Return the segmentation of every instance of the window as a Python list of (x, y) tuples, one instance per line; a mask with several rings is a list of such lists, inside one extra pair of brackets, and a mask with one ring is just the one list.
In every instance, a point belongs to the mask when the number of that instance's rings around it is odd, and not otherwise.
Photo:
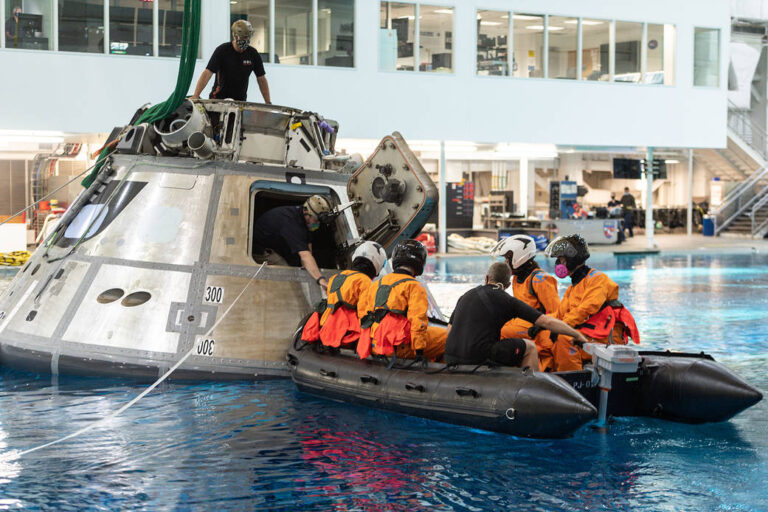
[(422, 5), (420, 7), (420, 20), (419, 70), (430, 72), (452, 72), (452, 53), (453, 15), (453, 7), (442, 7)]
[(349, 67), (354, 67), (354, 0), (318, 0), (318, 64), (322, 66)]
[(158, 30), (159, 36), (159, 56), (176, 57), (181, 56), (182, 35), (184, 8), (184, 0), (159, 0), (159, 25)]
[(142, 0), (110, 0), (109, 17), (110, 38), (109, 53), (114, 54), (144, 55), (149, 56), (153, 55), (153, 4)]
[(44, 50), (51, 50), (52, 18), (52, 11), (53, 5), (51, 0), (40, 0), (36, 2), (26, 2), (23, 6), (21, 0), (6, 0), (5, 5), (5, 48)]
[(381, 2), (380, 59), (380, 69), (385, 70), (415, 70), (414, 53), (415, 15), (415, 5), (395, 2)]
[(610, 22), (604, 20), (582, 19), (582, 57), (581, 76), (582, 80), (597, 81), (605, 81), (609, 80), (610, 74), (609, 68), (610, 26)]
[(513, 77), (544, 77), (543, 67), (544, 41), (544, 16), (540, 15), (520, 14), (513, 14), (513, 50), (514, 54), (513, 67)]
[(509, 76), (508, 55), (509, 17), (508, 12), (490, 11), (477, 11), (477, 74), (484, 75)]
[(290, 2), (276, 1), (275, 6), (275, 62), (280, 63), (298, 65), (310, 65), (314, 64), (312, 57), (312, 24), (312, 0), (293, 0)]
[(719, 87), (720, 59), (720, 30), (716, 29), (695, 27), (694, 32), (694, 73), (693, 82), (695, 86)]
[(653, 84), (674, 85), (674, 59), (675, 37), (675, 25), (647, 24), (647, 44), (646, 71), (643, 83)]
[(578, 18), (550, 16), (548, 22), (548, 32), (549, 36), (548, 47), (548, 77), (560, 79), (577, 79), (578, 27)]
[(270, 28), (269, 7), (269, 0), (241, 0), (234, 4), (230, 4), (230, 25), (240, 19), (249, 21), (254, 29), (254, 33), (251, 38), (250, 45), (260, 53), (264, 62), (269, 62), (269, 32)]
[(639, 83), (641, 71), (641, 52), (643, 25), (642, 23), (617, 21), (615, 32), (615, 70), (614, 81), (619, 82), (630, 82)]
[(58, 0), (59, 35), (58, 33), (59, 50), (64, 51), (95, 53), (104, 53), (104, 0)]

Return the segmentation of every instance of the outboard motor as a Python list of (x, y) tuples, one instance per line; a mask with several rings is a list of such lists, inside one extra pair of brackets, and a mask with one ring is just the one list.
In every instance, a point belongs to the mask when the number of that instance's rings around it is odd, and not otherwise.
[(641, 359), (637, 351), (627, 345), (608, 345), (593, 343), (584, 344), (584, 350), (592, 356), (594, 381), (599, 379), (600, 397), (597, 421), (595, 427), (603, 431), (607, 431), (607, 415), (608, 395), (612, 388), (613, 373), (636, 373)]

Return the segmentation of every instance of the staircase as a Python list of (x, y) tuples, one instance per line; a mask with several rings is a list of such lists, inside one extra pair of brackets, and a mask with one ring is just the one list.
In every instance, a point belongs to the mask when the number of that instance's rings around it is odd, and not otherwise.
[(728, 134), (727, 147), (723, 149), (701, 151), (701, 159), (696, 158), (700, 163), (720, 176), (740, 183), (728, 193), (714, 214), (715, 234), (734, 233), (755, 236), (763, 236), (768, 230), (768, 134), (753, 122), (748, 111), (741, 109), (730, 103), (728, 114)]

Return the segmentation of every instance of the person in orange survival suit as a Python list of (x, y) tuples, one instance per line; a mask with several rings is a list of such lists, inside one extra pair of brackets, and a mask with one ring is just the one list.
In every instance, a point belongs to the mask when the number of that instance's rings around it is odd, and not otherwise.
[[(545, 315), (553, 316), (557, 313), (560, 302), (555, 278), (541, 269), (535, 260), (536, 246), (533, 237), (521, 234), (508, 237), (500, 241), (492, 251), (492, 255), (504, 257), (512, 273), (513, 296)], [(501, 331), (501, 339), (517, 338), (534, 340), (537, 347), (540, 371), (550, 371), (554, 370), (553, 353), (553, 340), (557, 336), (520, 318), (514, 318), (505, 324)]]
[(427, 257), (426, 248), (417, 240), (405, 240), (398, 243), (392, 253), (392, 264), (394, 271), (372, 284), (358, 305), (358, 312), (367, 311), (361, 322), (363, 328), (357, 348), (358, 356), (365, 358), (372, 353), (387, 356), (395, 355), (400, 358), (411, 359), (422, 356), (431, 361), (437, 361), (443, 356), (447, 334), (445, 328), (429, 326), (427, 313), (429, 308), (428, 296), (424, 287), (415, 277), (422, 274)]
[[(618, 302), (619, 286), (602, 272), (584, 265), (590, 254), (586, 241), (578, 234), (557, 237), (549, 244), (545, 251), (547, 256), (556, 258), (555, 274), (560, 278), (571, 277), (571, 284), (561, 300), (556, 317), (585, 334), (594, 342), (609, 343), (628, 343), (628, 332), (635, 342), (640, 343), (637, 328), (631, 314)], [(555, 371), (581, 370), (584, 361), (590, 361), (590, 356), (573, 344), (570, 338), (559, 336), (554, 345), (554, 361)], [(622, 328), (613, 329), (616, 324)]]
[(327, 299), (319, 304), (304, 326), (301, 339), (309, 343), (321, 341), (323, 345), (336, 348), (357, 342), (361, 332), (358, 308), (360, 297), (365, 294), (373, 279), (377, 277), (386, 262), (386, 253), (381, 245), (372, 241), (365, 241), (354, 251), (350, 268), (332, 276), (329, 282)]

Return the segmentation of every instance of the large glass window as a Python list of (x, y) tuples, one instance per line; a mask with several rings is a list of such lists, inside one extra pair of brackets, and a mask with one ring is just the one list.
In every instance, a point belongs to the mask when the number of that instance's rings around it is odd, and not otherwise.
[(720, 53), (720, 30), (716, 29), (695, 27), (694, 36), (694, 75), (693, 80), (694, 86), (698, 86), (719, 87)]
[(52, 0), (28, 0), (24, 2), (20, 0), (5, 0), (5, 26), (6, 48), (34, 49), (45, 50), (51, 49), (52, 19)]
[(482, 75), (509, 76), (508, 64), (508, 50), (509, 16), (507, 12), (481, 10), (477, 14), (477, 74)]
[(540, 15), (520, 14), (513, 14), (513, 77), (544, 77), (543, 68), (544, 16)]
[(380, 47), (380, 69), (385, 70), (415, 70), (414, 52), (415, 18), (415, 5), (395, 2), (381, 2)]
[(159, 11), (158, 29), (159, 37), (159, 56), (178, 57), (181, 55), (183, 22), (184, 8), (184, 0), (160, 0), (158, 5)]
[(149, 56), (153, 55), (153, 3), (142, 0), (110, 0), (109, 18), (110, 36), (109, 53), (114, 54), (144, 55)]
[(614, 81), (621, 82), (630, 82), (639, 83), (641, 76), (641, 52), (643, 25), (642, 23), (617, 21), (615, 32), (615, 70)]
[(240, 0), (236, 3), (231, 3), (230, 8), (230, 25), (237, 20), (241, 19), (249, 21), (254, 29), (254, 33), (251, 38), (250, 45), (260, 53), (264, 62), (269, 62), (269, 0)]
[(646, 71), (643, 83), (673, 85), (674, 79), (675, 25), (647, 24), (647, 50)]
[(325, 66), (354, 67), (354, 0), (318, 0), (318, 64)]
[(574, 18), (557, 16), (550, 16), (548, 28), (549, 37), (548, 46), (549, 57), (548, 70), (548, 76), (551, 78), (566, 79), (577, 79), (578, 27), (578, 19)]
[(440, 7), (420, 4), (420, 37), (419, 70), (430, 72), (452, 72), (452, 60), (453, 18), (454, 12), (452, 7)]
[(58, 30), (59, 50), (66, 51), (97, 53), (104, 53), (104, 0), (58, 0)]
[(275, 5), (275, 63), (281, 63), (299, 65), (312, 65), (312, 13), (312, 0), (276, 0)]
[(609, 63), (610, 31), (610, 22), (604, 20), (582, 19), (582, 61), (581, 76), (583, 80), (598, 81), (606, 81), (610, 78)]

